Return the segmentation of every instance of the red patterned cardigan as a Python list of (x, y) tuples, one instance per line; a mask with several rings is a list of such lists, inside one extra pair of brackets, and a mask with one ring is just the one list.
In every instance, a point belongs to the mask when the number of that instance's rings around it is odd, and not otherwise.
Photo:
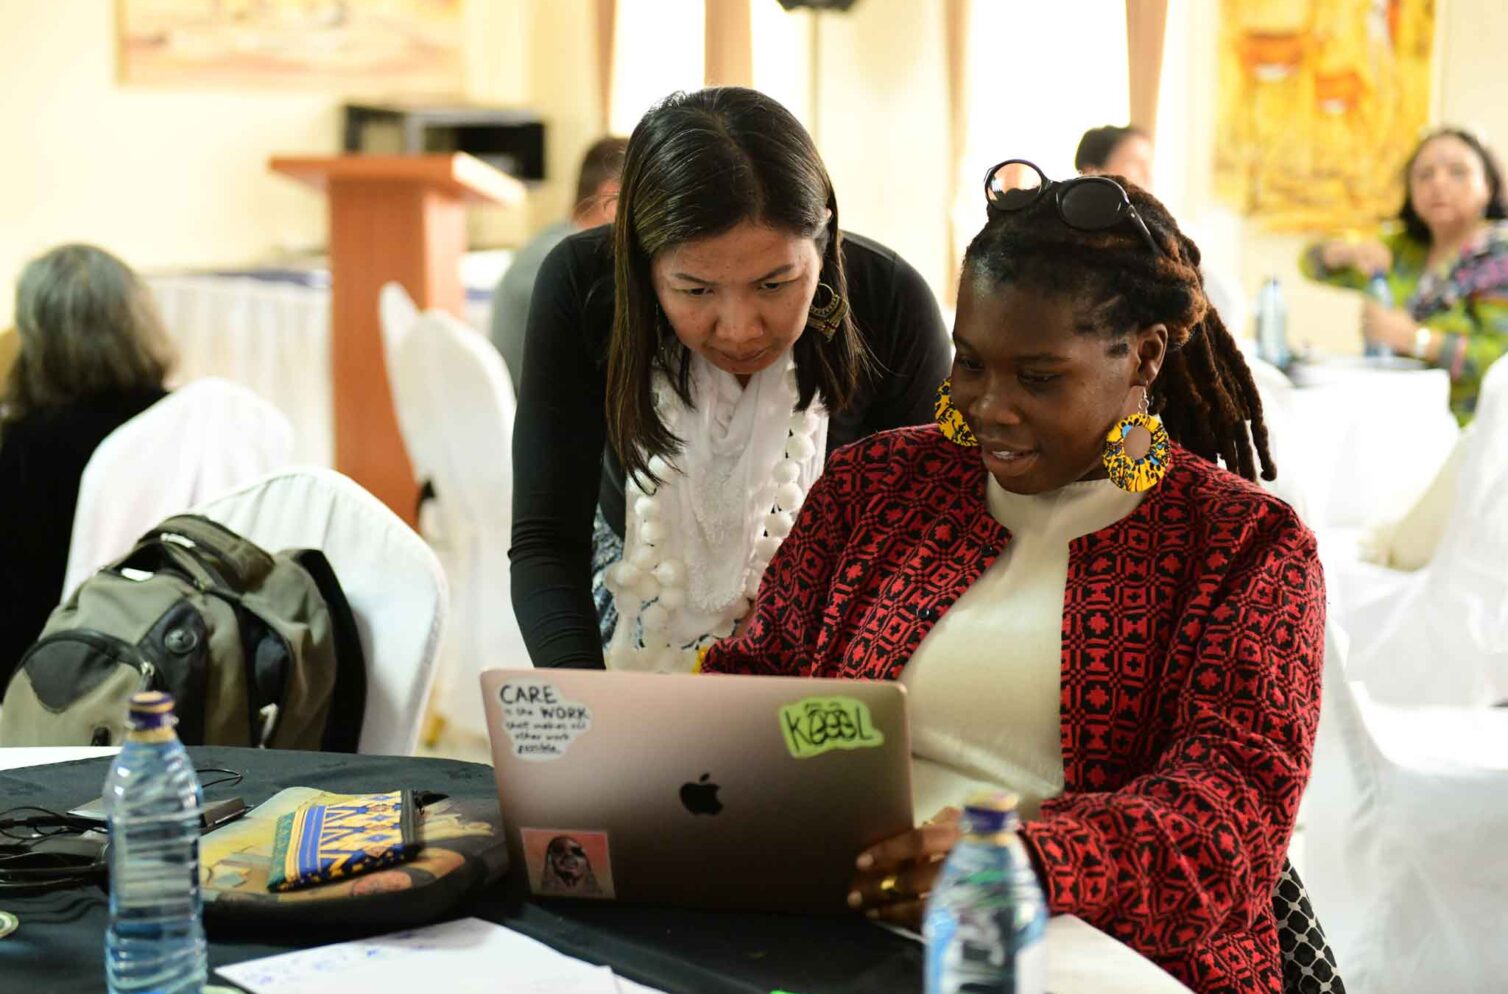
[[(1281, 992), (1281, 969), (1271, 901), (1309, 770), (1320, 699), (1324, 613), (1323, 583), (1313, 537), (1284, 503), (1178, 446), (1173, 469), (1126, 519), (1072, 542), (1062, 626), (1061, 730), (1066, 791), (1022, 831), (1043, 870), (1049, 906), (1056, 913), (1072, 913), (1138, 949), (1197, 992)], [(893, 680), (935, 622), (999, 555), (1010, 535), (986, 509), (984, 469), (977, 453), (948, 443), (933, 426), (882, 433), (835, 452), (766, 574), (745, 635), (713, 645), (703, 670)]]

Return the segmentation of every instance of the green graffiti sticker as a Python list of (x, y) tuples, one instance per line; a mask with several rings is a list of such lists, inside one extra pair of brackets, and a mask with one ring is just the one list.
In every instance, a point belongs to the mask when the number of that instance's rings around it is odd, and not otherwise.
[(780, 728), (790, 755), (798, 759), (812, 758), (835, 749), (849, 750), (880, 747), (884, 742), (884, 735), (875, 727), (867, 705), (858, 699), (841, 696), (828, 697), (810, 697), (781, 707), (779, 713)]

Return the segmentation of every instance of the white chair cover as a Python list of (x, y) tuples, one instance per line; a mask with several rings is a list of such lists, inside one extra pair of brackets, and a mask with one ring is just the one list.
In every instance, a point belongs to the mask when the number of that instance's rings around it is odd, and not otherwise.
[(1347, 674), (1365, 683), (1370, 696), (1379, 703), (1401, 705), (1485, 706), (1508, 699), (1508, 363), (1496, 363), (1485, 376), (1476, 419), (1465, 442), (1453, 504), (1436, 552), (1426, 567), (1410, 574), (1355, 561), (1348, 550), (1329, 550), (1326, 555), (1335, 620), (1353, 635)]
[(96, 570), (129, 551), (137, 539), (163, 519), (222, 492), (255, 479), (290, 462), (294, 437), (288, 421), (276, 408), (244, 386), (214, 378), (198, 380), (176, 390), (112, 432), (97, 446), (81, 477), (63, 589), (64, 599)]
[(1302, 482), (1313, 477), (1306, 460), (1307, 450), (1298, 436), (1304, 429), (1298, 422), (1293, 400), (1294, 386), (1279, 368), (1257, 357), (1254, 351), (1243, 357), (1250, 369), (1262, 403), (1264, 424), (1268, 427), (1268, 447), (1278, 467), (1278, 478), (1273, 481), (1260, 481), (1262, 486), (1291, 505), (1299, 515), (1307, 520), (1310, 511)]
[(1361, 683), (1348, 683), (1343, 640), (1331, 625), (1327, 645), (1325, 691), (1313, 773), (1304, 804), (1305, 878), (1315, 911), (1330, 940), (1349, 994), (1473, 994), (1500, 989), (1508, 970), (1508, 904), (1508, 860), (1502, 856), (1503, 839), (1508, 836), (1508, 709), (1396, 708), (1374, 703)]
[(508, 553), (511, 537), (511, 441), (516, 402), (503, 360), (484, 336), (441, 310), (420, 314), (398, 344), (389, 366), (400, 427), (416, 473), (434, 484), (437, 528), (421, 520), (451, 582), (453, 620), (438, 678), (437, 711), (452, 727), (474, 736), (486, 736), (486, 727), (478, 681), (484, 667), (529, 667), (529, 659), (511, 607)]
[(194, 508), (194, 513), (208, 516), (272, 552), (290, 548), (320, 548), (329, 559), (355, 615), (368, 675), (367, 699), (359, 745), (362, 753), (408, 755), (416, 745), (447, 613), (446, 579), (437, 560), (421, 538), (377, 499), (348, 478), (330, 469), (305, 469), (280, 472)]

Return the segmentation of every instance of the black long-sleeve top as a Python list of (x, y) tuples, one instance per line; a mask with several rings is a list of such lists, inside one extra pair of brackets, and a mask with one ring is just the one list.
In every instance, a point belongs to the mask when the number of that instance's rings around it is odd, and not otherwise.
[[(513, 438), (514, 477), (511, 558), (511, 600), (534, 666), (602, 668), (604, 661), (590, 585), (593, 521), (599, 503), (608, 522), (620, 536), (624, 526), (624, 472), (607, 441), (605, 405), (607, 348), (613, 319), (614, 293), (610, 228), (604, 227), (570, 236), (546, 258), (534, 288), (525, 340), (523, 371)], [(849, 408), (830, 414), (827, 452), (883, 429), (923, 423), (931, 419), (935, 392), (951, 361), (951, 350), (936, 300), (918, 273), (894, 252), (864, 237), (844, 233), (843, 250), (851, 313), (875, 361), (875, 373)]]
[(94, 450), (113, 430), (164, 396), (160, 388), (126, 394), (109, 394), (81, 400), (68, 406), (41, 410), (0, 429), (0, 605), (0, 697), (26, 648), (35, 641), (61, 597), (81, 476)]

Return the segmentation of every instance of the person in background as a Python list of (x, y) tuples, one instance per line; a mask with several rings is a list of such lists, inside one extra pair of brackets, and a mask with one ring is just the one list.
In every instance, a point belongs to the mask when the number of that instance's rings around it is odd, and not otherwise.
[(765, 575), (746, 631), (706, 650), (702, 671), (898, 681), (907, 687), (915, 813), (928, 822), (861, 853), (850, 904), (876, 918), (915, 926), (958, 828), (954, 806), (979, 787), (1010, 789), (1022, 798), (1023, 836), (1053, 913), (1071, 913), (1142, 952), (1196, 992), (1281, 992), (1283, 975), (1274, 897), (1309, 770), (1319, 713), (1326, 599), (1314, 537), (1288, 505), (1254, 485), (1259, 465), (1274, 477), (1258, 393), (1238, 348), (1202, 292), (1199, 250), (1149, 193), (1096, 177), (1045, 184), (1033, 190), (987, 185), (988, 222), (966, 251), (959, 291), (951, 380), (939, 394), (937, 425), (884, 432), (835, 453)]
[(1501, 169), (1488, 149), (1467, 130), (1446, 126), (1424, 137), (1404, 165), (1405, 197), (1398, 215), (1401, 228), (1370, 239), (1333, 238), (1309, 245), (1299, 261), (1305, 276), (1336, 286), (1364, 291), (1378, 273), (1386, 276), (1394, 308), (1369, 298), (1363, 305), (1362, 330), (1365, 342), (1379, 344), (1399, 355), (1413, 356), (1450, 373), (1450, 409), (1463, 426), (1471, 421), (1485, 370), (1508, 350), (1508, 224)]
[(18, 280), (15, 309), (19, 348), (0, 398), (0, 604), (0, 688), (7, 684), (25, 649), (34, 641), (61, 596), (80, 478), (94, 449), (110, 432), (161, 398), (173, 353), (148, 288), (127, 265), (107, 251), (88, 245), (70, 244), (53, 249), (25, 266)]
[(525, 334), (533, 289), (542, 263), (555, 246), (571, 234), (611, 223), (616, 210), (623, 160), (628, 140), (620, 137), (604, 137), (595, 142), (583, 156), (578, 174), (575, 204), (570, 218), (545, 228), (520, 250), (494, 290), (491, 314), (491, 339), (503, 358), (516, 394), (520, 385)]
[(1141, 130), (1133, 126), (1104, 125), (1084, 132), (1076, 151), (1074, 165), (1080, 174), (1106, 174), (1122, 177), (1150, 192), (1152, 186), (1153, 148), (1150, 138)]
[(878, 431), (928, 420), (935, 386), (947, 368), (949, 349), (937, 301), (918, 273), (892, 250), (841, 229), (833, 185), (808, 133), (780, 103), (751, 89), (727, 87), (673, 95), (646, 113), (629, 139), (615, 224), (567, 237), (545, 260), (531, 306), (518, 414), (515, 424), (511, 592), (514, 606), (533, 665), (690, 671), (698, 646), (733, 629), (830, 450)]
[[(1148, 135), (1137, 127), (1106, 125), (1088, 130), (1083, 134), (1075, 154), (1075, 168), (1082, 175), (1108, 175), (1121, 177), (1149, 192), (1153, 189), (1154, 148)], [(1241, 334), (1247, 319), (1247, 303), (1239, 283), (1228, 276), (1221, 266), (1212, 266), (1206, 257), (1200, 271), (1205, 283), (1206, 294), (1228, 328), (1234, 329), (1236, 334)]]

